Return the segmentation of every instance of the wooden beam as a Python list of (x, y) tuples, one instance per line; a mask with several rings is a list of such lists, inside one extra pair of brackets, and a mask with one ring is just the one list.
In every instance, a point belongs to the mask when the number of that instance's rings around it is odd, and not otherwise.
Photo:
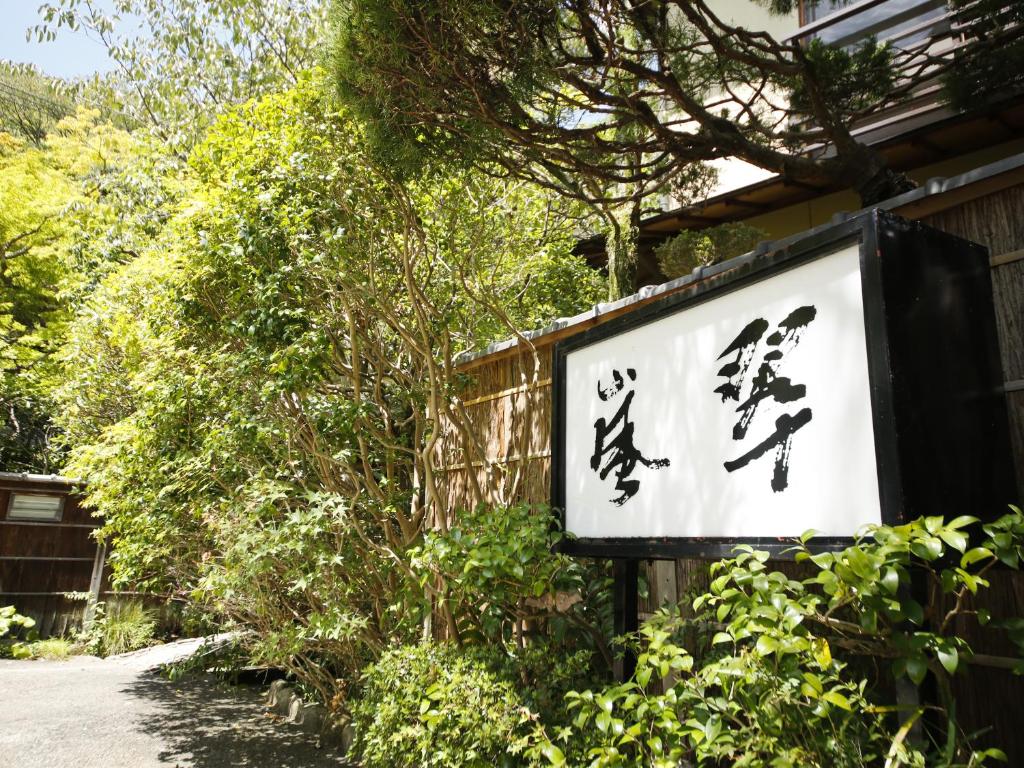
[(1001, 266), (1016, 262), (1024, 259), (1024, 249), (1012, 251), (990, 257), (990, 267), (996, 267)]
[(468, 407), (488, 402), (514, 394), (537, 390), (546, 387), (550, 386), (552, 382), (551, 378), (539, 380), (536, 384), (520, 385), (462, 402), (464, 406)]

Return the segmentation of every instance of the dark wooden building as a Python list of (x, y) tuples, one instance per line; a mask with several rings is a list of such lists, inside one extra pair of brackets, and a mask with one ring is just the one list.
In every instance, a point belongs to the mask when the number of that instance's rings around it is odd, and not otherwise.
[(76, 482), (67, 477), (0, 472), (0, 605), (14, 605), (20, 613), (34, 618), (41, 637), (65, 634), (80, 625), (87, 605), (86, 594), (97, 595), (103, 581), (104, 551), (92, 535), (99, 524), (81, 504), (80, 488)]

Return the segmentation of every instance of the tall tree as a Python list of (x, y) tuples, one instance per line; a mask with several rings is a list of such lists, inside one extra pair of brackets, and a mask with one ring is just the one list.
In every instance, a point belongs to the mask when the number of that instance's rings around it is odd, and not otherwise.
[(39, 40), (53, 40), (62, 28), (83, 31), (104, 46), (116, 67), (112, 74), (94, 79), (88, 90), (99, 103), (122, 111), (131, 124), (150, 126), (159, 138), (182, 155), (202, 136), (214, 117), (228, 107), (297, 83), (299, 75), (315, 63), (316, 42), (322, 34), (323, 5), (316, 0), (115, 0), (112, 12), (95, 0), (55, 0), (40, 6), (41, 23), (32, 30)]
[[(0, 469), (51, 473), (59, 468), (60, 455), (50, 410), (49, 394), (58, 370), (56, 355), (61, 346), (73, 306), (112, 262), (124, 261), (137, 225), (122, 209), (126, 190), (133, 184), (121, 174), (124, 166), (131, 165), (137, 173), (143, 164), (130, 150), (137, 146), (127, 134), (97, 121), (96, 112), (83, 110), (54, 124), (38, 147), (31, 141), (0, 131), (0, 284)], [(147, 218), (156, 216), (162, 204), (158, 196), (148, 193), (145, 206)], [(82, 250), (87, 242), (91, 256), (84, 259)]]
[[(899, 49), (868, 38), (852, 49), (788, 40), (723, 19), (706, 0), (526, 0), (518, 3), (505, 0), (335, 0), (332, 10), (334, 71), (338, 92), (364, 122), (379, 151), (414, 168), (439, 156), (499, 162), (507, 169), (591, 202), (627, 201), (699, 182), (707, 161), (734, 157), (802, 183), (849, 186), (867, 205), (906, 190), (913, 185), (854, 135), (851, 128), (859, 119), (899, 102), (920, 83), (954, 66), (920, 45)], [(998, 48), (1020, 32), (1020, 25), (994, 34), (973, 35), (969, 24), (957, 61)], [(775, 13), (793, 12), (792, 0), (758, 0)], [(745, 2), (728, 4), (734, 18), (743, 18)], [(829, 151), (804, 151), (815, 144)]]
[[(461, 480), (443, 464), (479, 465), (489, 480), (470, 480), (478, 500), (497, 505), (512, 498), (522, 471), (495, 461), (469, 435), (470, 416), (458, 399), (466, 383), (452, 362), (455, 354), (592, 304), (602, 289), (600, 277), (571, 254), (576, 207), (521, 182), (463, 173), (421, 184), (398, 184), (366, 157), (356, 126), (323, 98), (321, 84), (306, 80), (299, 87), (242, 106), (220, 119), (189, 159), (195, 185), (176, 214), (140, 255), (105, 276), (73, 323), (64, 355), (67, 365), (57, 413), (74, 447), (69, 471), (88, 482), (91, 503), (107, 518), (103, 534), (116, 540), (115, 582), (187, 595), (201, 589), (232, 615), (258, 631), (265, 650), (333, 698), (339, 677), (351, 679), (374, 648), (421, 633), (423, 594), (411, 571), (412, 555), (431, 519), (444, 526), (450, 489)], [(528, 455), (531, 435), (525, 419), (509, 426), (510, 451)], [(540, 380), (540, 359), (532, 355), (522, 374)], [(481, 615), (476, 600), (465, 602), (464, 622)]]
[(28, 141), (41, 148), (48, 133), (59, 120), (74, 112), (74, 90), (59, 79), (47, 77), (32, 66), (0, 61), (0, 130)]

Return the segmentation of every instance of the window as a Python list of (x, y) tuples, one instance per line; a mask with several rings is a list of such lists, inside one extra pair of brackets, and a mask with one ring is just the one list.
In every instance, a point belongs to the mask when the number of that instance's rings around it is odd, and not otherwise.
[(949, 30), (948, 15), (945, 0), (861, 0), (857, 3), (852, 0), (803, 0), (802, 5), (802, 17), (804, 25), (826, 19), (836, 13), (836, 20), (824, 23), (814, 36), (826, 43), (847, 47), (857, 46), (871, 37), (881, 42), (887, 41), (902, 49)]
[(34, 494), (12, 493), (8, 509), (8, 519), (43, 521), (59, 521), (62, 515), (64, 496)]

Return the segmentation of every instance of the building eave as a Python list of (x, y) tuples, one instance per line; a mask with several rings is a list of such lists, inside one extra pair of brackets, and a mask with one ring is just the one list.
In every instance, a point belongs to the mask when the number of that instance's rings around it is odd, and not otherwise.
[[(710, 277), (741, 266), (753, 259), (755, 255), (781, 249), (793, 242), (869, 210), (878, 208), (916, 219), (967, 200), (1024, 182), (1024, 152), (949, 178), (933, 178), (918, 188), (863, 209), (835, 214), (830, 222), (779, 240), (761, 243), (754, 251), (711, 266), (698, 268), (693, 273), (653, 286), (648, 286), (633, 294), (613, 302), (599, 304), (584, 312), (568, 318), (561, 318), (540, 329), (522, 332), (521, 336), (533, 344), (546, 345), (609, 319), (666, 294), (678, 291)], [(520, 345), (517, 337), (488, 345), (483, 351), (464, 353), (456, 357), (455, 364), (463, 371), (476, 367), (499, 357), (515, 353)]]
[(77, 486), (83, 484), (80, 479), (54, 474), (42, 474), (24, 473), (0, 471), (0, 483), (19, 482), (35, 485), (49, 485), (67, 487)]

